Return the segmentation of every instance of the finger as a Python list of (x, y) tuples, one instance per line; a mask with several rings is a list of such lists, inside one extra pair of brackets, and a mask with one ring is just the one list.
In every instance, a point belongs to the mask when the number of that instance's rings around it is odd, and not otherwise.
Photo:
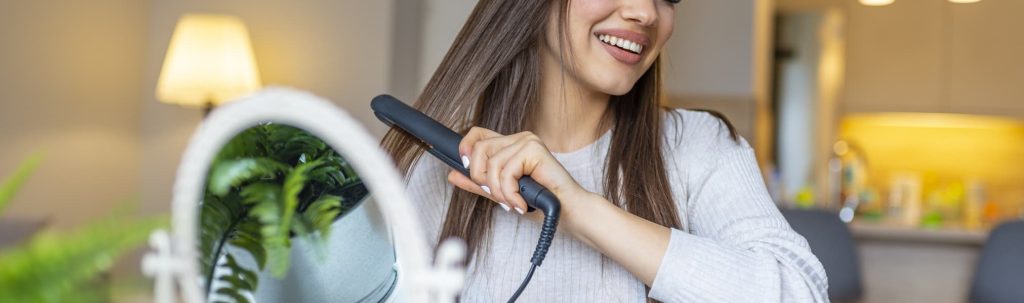
[(505, 203), (511, 207), (514, 207), (521, 204), (520, 209), (527, 209), (522, 206), (527, 205), (520, 193), (518, 181), (523, 175), (520, 170), (508, 172), (504, 170), (507, 167), (522, 167), (516, 161), (514, 157), (522, 152), (526, 146), (526, 138), (522, 137), (513, 148), (509, 148), (510, 152), (502, 156), (507, 158), (503, 163), (501, 168), (497, 169), (498, 173), (498, 179), (497, 184), (500, 184), (501, 188), (500, 190)]
[[(469, 165), (468, 169), (470, 173), (469, 175), (470, 179), (479, 184), (487, 186), (486, 172), (487, 168), (486, 165), (489, 153), (487, 149), (491, 147), (491, 145), (486, 144), (486, 140), (481, 140), (474, 143), (470, 153), (468, 161)], [(494, 192), (487, 189), (490, 194)]]
[[(478, 127), (472, 127), (459, 143), (459, 152), (463, 166), (470, 172), (470, 179), (479, 179), (479, 177), (473, 177), (480, 174), (480, 173), (478, 168), (476, 173), (472, 168), (471, 161), (468, 155), (470, 155), (473, 151), (473, 147), (479, 141), (489, 137), (490, 131), (484, 128)], [(481, 182), (477, 182), (478, 184), (482, 184)], [(485, 190), (489, 192), (489, 189)]]
[[(470, 178), (479, 184), (490, 186), (495, 186), (487, 181), (487, 164), (490, 158), (499, 151), (516, 142), (517, 137), (511, 136), (499, 136), (501, 135), (476, 141), (471, 149), (471, 153), (469, 156), (469, 163)], [(489, 188), (490, 192), (494, 193), (493, 188)], [(473, 165), (478, 162), (480, 165)]]
[(482, 140), (498, 136), (500, 136), (500, 134), (485, 128), (479, 127), (472, 127), (463, 138), (460, 142), (459, 147), (459, 151), (460, 155), (469, 155), (472, 151), (474, 144), (479, 141)]
[(510, 206), (507, 202), (509, 198), (504, 193), (499, 177), (502, 168), (505, 164), (521, 147), (520, 145), (513, 144), (504, 147), (489, 157), (487, 161), (487, 169), (486, 174), (487, 180), (487, 184), (490, 188), (492, 195), (499, 200), (498, 201)]
[[(508, 136), (505, 136), (492, 130), (480, 127), (472, 127), (460, 142), (458, 150), (461, 156), (469, 156), (472, 152), (477, 142), (498, 137), (513, 137), (506, 143), (510, 144), (516, 140), (524, 136), (533, 135), (529, 132), (522, 132)], [(469, 169), (468, 158), (463, 157), (462, 161), (465, 167)]]
[(507, 213), (511, 208), (505, 204), (501, 203), (497, 201), (490, 195), (486, 193), (482, 190), (480, 186), (464, 175), (457, 171), (451, 170), (448, 176), (448, 181), (455, 186), (475, 194), (486, 198), (502, 207)]
[(523, 144), (521, 149), (506, 162), (506, 166), (502, 167), (499, 179), (501, 180), (503, 188), (507, 191), (510, 190), (509, 187), (514, 187), (515, 194), (505, 194), (513, 197), (506, 202), (518, 212), (524, 214), (528, 206), (524, 198), (518, 192), (518, 180), (533, 171), (537, 164), (536, 155), (536, 150), (530, 148), (529, 144)]
[(493, 200), (493, 197), (482, 190), (480, 186), (468, 178), (457, 171), (453, 170), (449, 172), (448, 178), (448, 182), (459, 188), (484, 197)]

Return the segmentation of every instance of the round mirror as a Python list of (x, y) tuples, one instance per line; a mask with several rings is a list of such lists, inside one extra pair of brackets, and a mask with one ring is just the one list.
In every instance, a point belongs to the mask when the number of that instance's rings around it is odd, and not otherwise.
[(437, 260), (433, 257), (395, 166), (361, 125), (329, 101), (301, 91), (272, 87), (218, 108), (207, 117), (191, 139), (177, 171), (172, 206), (172, 232), (156, 231), (150, 237), (151, 250), (143, 259), (142, 270), (155, 280), (154, 302), (189, 302), (451, 302), (464, 284), (465, 243), (457, 240), (444, 241), (437, 249)]

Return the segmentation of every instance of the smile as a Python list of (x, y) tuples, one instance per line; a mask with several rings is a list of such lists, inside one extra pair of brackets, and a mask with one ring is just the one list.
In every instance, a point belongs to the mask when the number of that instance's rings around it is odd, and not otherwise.
[(624, 50), (631, 52), (635, 54), (640, 54), (643, 49), (643, 45), (633, 41), (627, 40), (627, 39), (605, 34), (603, 34), (598, 36), (598, 39), (606, 44), (617, 47)]

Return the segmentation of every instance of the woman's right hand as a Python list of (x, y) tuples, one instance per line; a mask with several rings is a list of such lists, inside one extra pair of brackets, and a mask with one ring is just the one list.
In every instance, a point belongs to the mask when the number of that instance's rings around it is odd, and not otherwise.
[(543, 215), (538, 212), (526, 214), (527, 204), (519, 193), (518, 179), (528, 175), (558, 197), (562, 204), (562, 218), (571, 217), (574, 202), (587, 193), (560, 164), (537, 136), (530, 132), (523, 132), (506, 136), (485, 128), (473, 127), (460, 143), (459, 149), (463, 163), (470, 171), (469, 178), (456, 171), (449, 172), (448, 181), (458, 187), (488, 198), (500, 204), (507, 211), (512, 209), (537, 221), (542, 219)]

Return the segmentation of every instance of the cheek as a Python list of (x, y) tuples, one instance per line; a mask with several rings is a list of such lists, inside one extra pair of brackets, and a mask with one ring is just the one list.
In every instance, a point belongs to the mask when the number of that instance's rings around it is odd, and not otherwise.
[(569, 18), (572, 19), (593, 21), (597, 21), (605, 18), (613, 12), (615, 8), (615, 3), (611, 0), (569, 0)]
[(591, 35), (594, 25), (609, 17), (614, 11), (614, 3), (610, 0), (569, 0), (569, 4), (567, 16), (568, 26), (571, 41), (578, 47), (586, 47), (590, 42)]
[(664, 48), (673, 33), (674, 27), (674, 10), (670, 9), (664, 9), (659, 12), (659, 20), (657, 26), (657, 33), (655, 39), (656, 49), (654, 50), (658, 53), (653, 54), (657, 55), (664, 51)]

